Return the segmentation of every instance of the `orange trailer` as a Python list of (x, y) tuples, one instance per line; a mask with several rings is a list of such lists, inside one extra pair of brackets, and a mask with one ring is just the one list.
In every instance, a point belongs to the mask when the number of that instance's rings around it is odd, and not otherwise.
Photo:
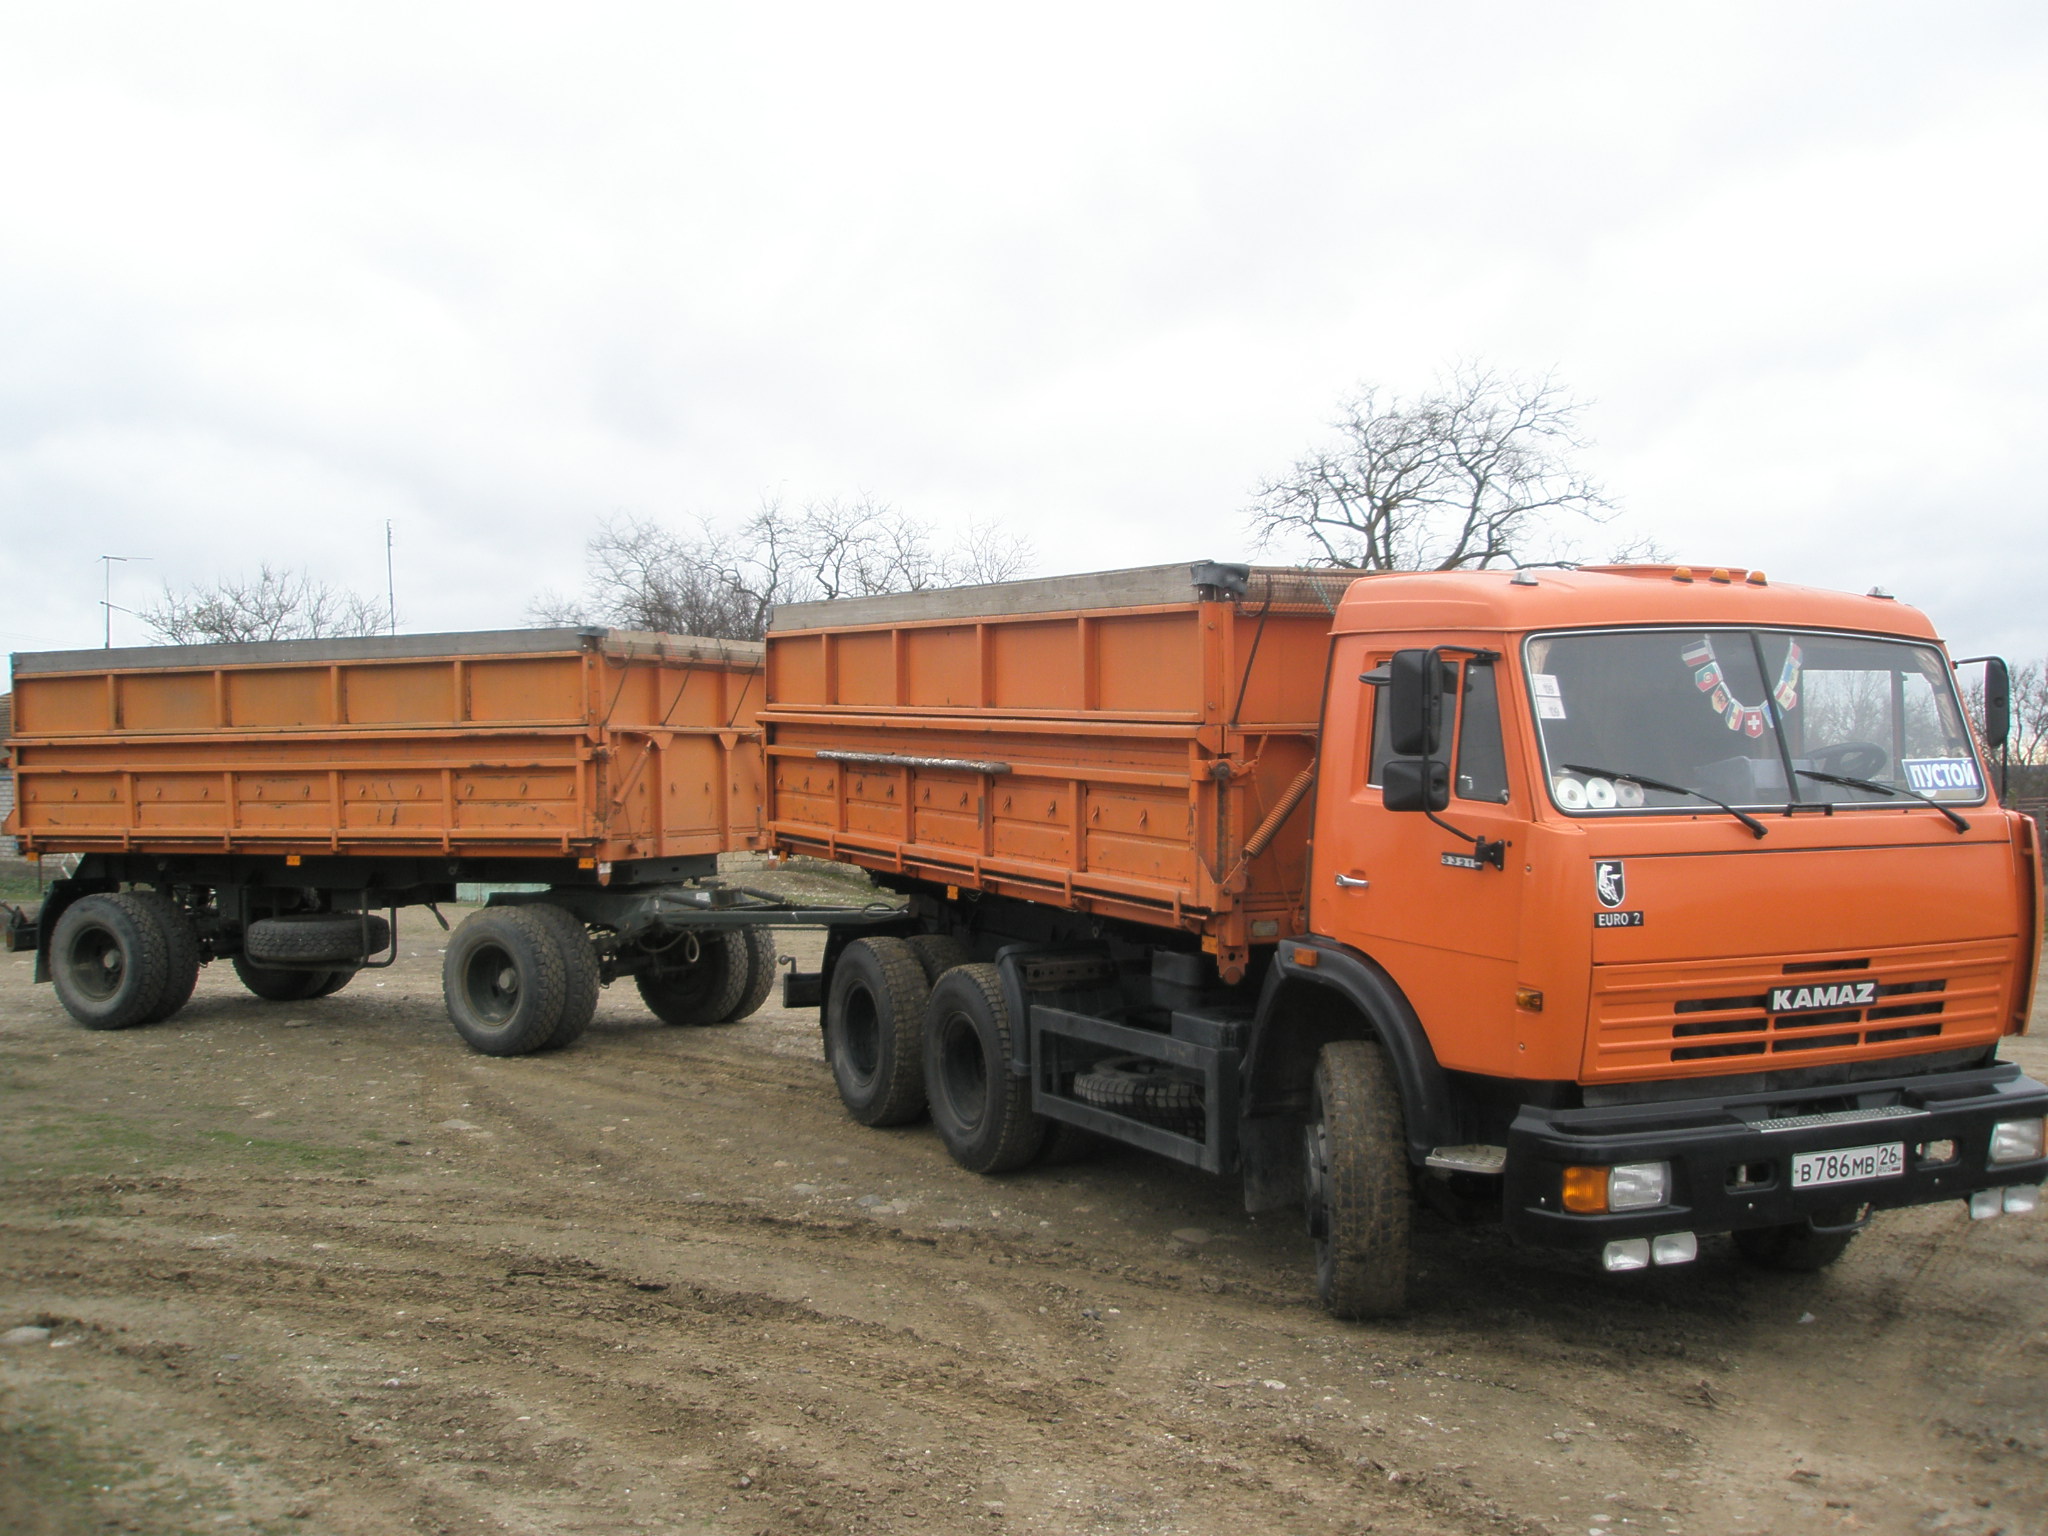
[(759, 730), (761, 648), (758, 644), (608, 630), (559, 629), (22, 654), (14, 657), (16, 832), (26, 853), (274, 853), (303, 856), (578, 859), (598, 865), (697, 857), (761, 846)]
[(225, 958), (258, 997), (303, 1003), (391, 958), (398, 908), (451, 901), (458, 882), (522, 883), (546, 889), (498, 896), (450, 940), (445, 990), (452, 1021), (475, 1049), (503, 1055), (569, 1043), (587, 1024), (601, 984), (631, 974), (652, 1011), (673, 1023), (708, 1023), (752, 1012), (771, 984), (775, 951), (756, 902), (715, 881), (718, 854), (762, 847), (759, 644), (587, 628), (21, 654), (13, 658), (16, 809), (7, 826), (29, 854), (78, 854), (77, 873), (56, 883), (34, 921), (17, 912), (6, 925), (10, 948), (36, 947), (38, 971), (80, 1021), (102, 1029), (158, 1021), (184, 1005), (202, 963)]
[[(1999, 808), (1934, 629), (1901, 603), (1771, 584), (1758, 572), (1660, 567), (1364, 576), (1206, 564), (782, 608), (767, 654), (768, 827), (776, 847), (857, 862), (909, 900), (895, 933), (834, 934), (811, 987), (842, 1100), (866, 1124), (894, 1124), (926, 1111), (961, 1164), (990, 1173), (1020, 1166), (1075, 1129), (1242, 1177), (1252, 1209), (1304, 1202), (1326, 1303), (1346, 1316), (1394, 1309), (1403, 1295), (1410, 1200), (1499, 1215), (1517, 1240), (1591, 1249), (1611, 1271), (1687, 1262), (1705, 1233), (1732, 1232), (1745, 1255), (1786, 1268), (1828, 1263), (1876, 1208), (1962, 1198), (1976, 1217), (2033, 1209), (2047, 1165), (2048, 1091), (1997, 1057), (2000, 1039), (2025, 1027), (2039, 936), (2040, 863), (2032, 821)], [(1987, 675), (1992, 715), (2004, 715), (2002, 662)]]

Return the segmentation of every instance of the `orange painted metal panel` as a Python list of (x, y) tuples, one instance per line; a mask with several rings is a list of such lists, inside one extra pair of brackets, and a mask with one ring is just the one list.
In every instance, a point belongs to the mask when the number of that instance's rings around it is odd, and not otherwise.
[(759, 645), (610, 631), (562, 630), (25, 655), (15, 657), (17, 810), (11, 826), (31, 852), (141, 851), (570, 856), (608, 862), (695, 855), (762, 846)]
[(863, 624), (861, 603), (814, 605), (772, 630), (768, 642), (769, 829), (776, 847), (1202, 934), (1227, 965), (1253, 942), (1299, 929), (1306, 867), (1306, 812), (1298, 804), (1256, 858), (1243, 857), (1246, 842), (1313, 759), (1330, 616), (1346, 580), (1335, 573), (1257, 573), (1244, 601), (1196, 593), (1183, 574), (1168, 601), (974, 612), (972, 591), (887, 598), (887, 619)]

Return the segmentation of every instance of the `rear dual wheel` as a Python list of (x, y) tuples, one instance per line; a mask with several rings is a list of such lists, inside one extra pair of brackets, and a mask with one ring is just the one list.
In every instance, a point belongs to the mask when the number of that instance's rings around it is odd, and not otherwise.
[(154, 890), (91, 894), (70, 905), (58, 919), (52, 936), (50, 960), (52, 979), (61, 1003), (77, 1021), (92, 1029), (118, 1029), (159, 1022), (175, 1013), (192, 995), (200, 962), (198, 939), (189, 917), (168, 897)]
[(566, 1044), (581, 1035), (595, 1008), (598, 986), (597, 964), (583, 925), (563, 909), (536, 904), (485, 908), (466, 919), (451, 938), (444, 961), (444, 998), (451, 1021), (468, 1044), (480, 1053), (497, 1056), (519, 1055)]

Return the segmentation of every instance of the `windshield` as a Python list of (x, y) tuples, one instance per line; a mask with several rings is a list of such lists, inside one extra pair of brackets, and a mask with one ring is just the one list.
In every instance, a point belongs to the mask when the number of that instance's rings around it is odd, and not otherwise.
[[(1701, 808), (1703, 796), (1745, 807), (1782, 807), (1790, 802), (1835, 804), (1908, 803), (1915, 794), (1946, 803), (1982, 803), (1984, 784), (1944, 658), (1934, 645), (1816, 632), (1720, 629), (1610, 631), (1532, 637), (1524, 644), (1529, 686), (1553, 800), (1571, 813)], [(1630, 780), (1631, 774), (1664, 781), (1663, 789)]]

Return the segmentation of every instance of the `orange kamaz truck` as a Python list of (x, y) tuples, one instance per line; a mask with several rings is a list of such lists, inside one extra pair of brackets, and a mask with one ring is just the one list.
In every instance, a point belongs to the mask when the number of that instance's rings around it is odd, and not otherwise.
[[(788, 1000), (821, 1004), (825, 1048), (846, 1109), (871, 1126), (929, 1117), (960, 1164), (995, 1174), (1091, 1132), (1241, 1179), (1251, 1210), (1305, 1207), (1324, 1303), (1345, 1317), (1401, 1306), (1414, 1201), (1497, 1215), (1518, 1242), (1586, 1249), (1613, 1271), (1686, 1263), (1714, 1232), (1763, 1265), (1812, 1269), (1834, 1260), (1876, 1209), (1955, 1199), (1975, 1218), (2033, 1210), (2043, 1178), (2048, 1091), (1999, 1058), (2000, 1040), (2025, 1029), (2039, 946), (2041, 872), (2034, 823), (1999, 807), (1942, 645), (1923, 615), (1898, 602), (1775, 584), (1753, 571), (1655, 566), (1365, 576), (1201, 564), (778, 609), (766, 645), (767, 832), (777, 849), (858, 863), (908, 902), (886, 931), (831, 930), (821, 971), (788, 978)], [(2002, 664), (1988, 673), (1985, 741), (2006, 736)]]

